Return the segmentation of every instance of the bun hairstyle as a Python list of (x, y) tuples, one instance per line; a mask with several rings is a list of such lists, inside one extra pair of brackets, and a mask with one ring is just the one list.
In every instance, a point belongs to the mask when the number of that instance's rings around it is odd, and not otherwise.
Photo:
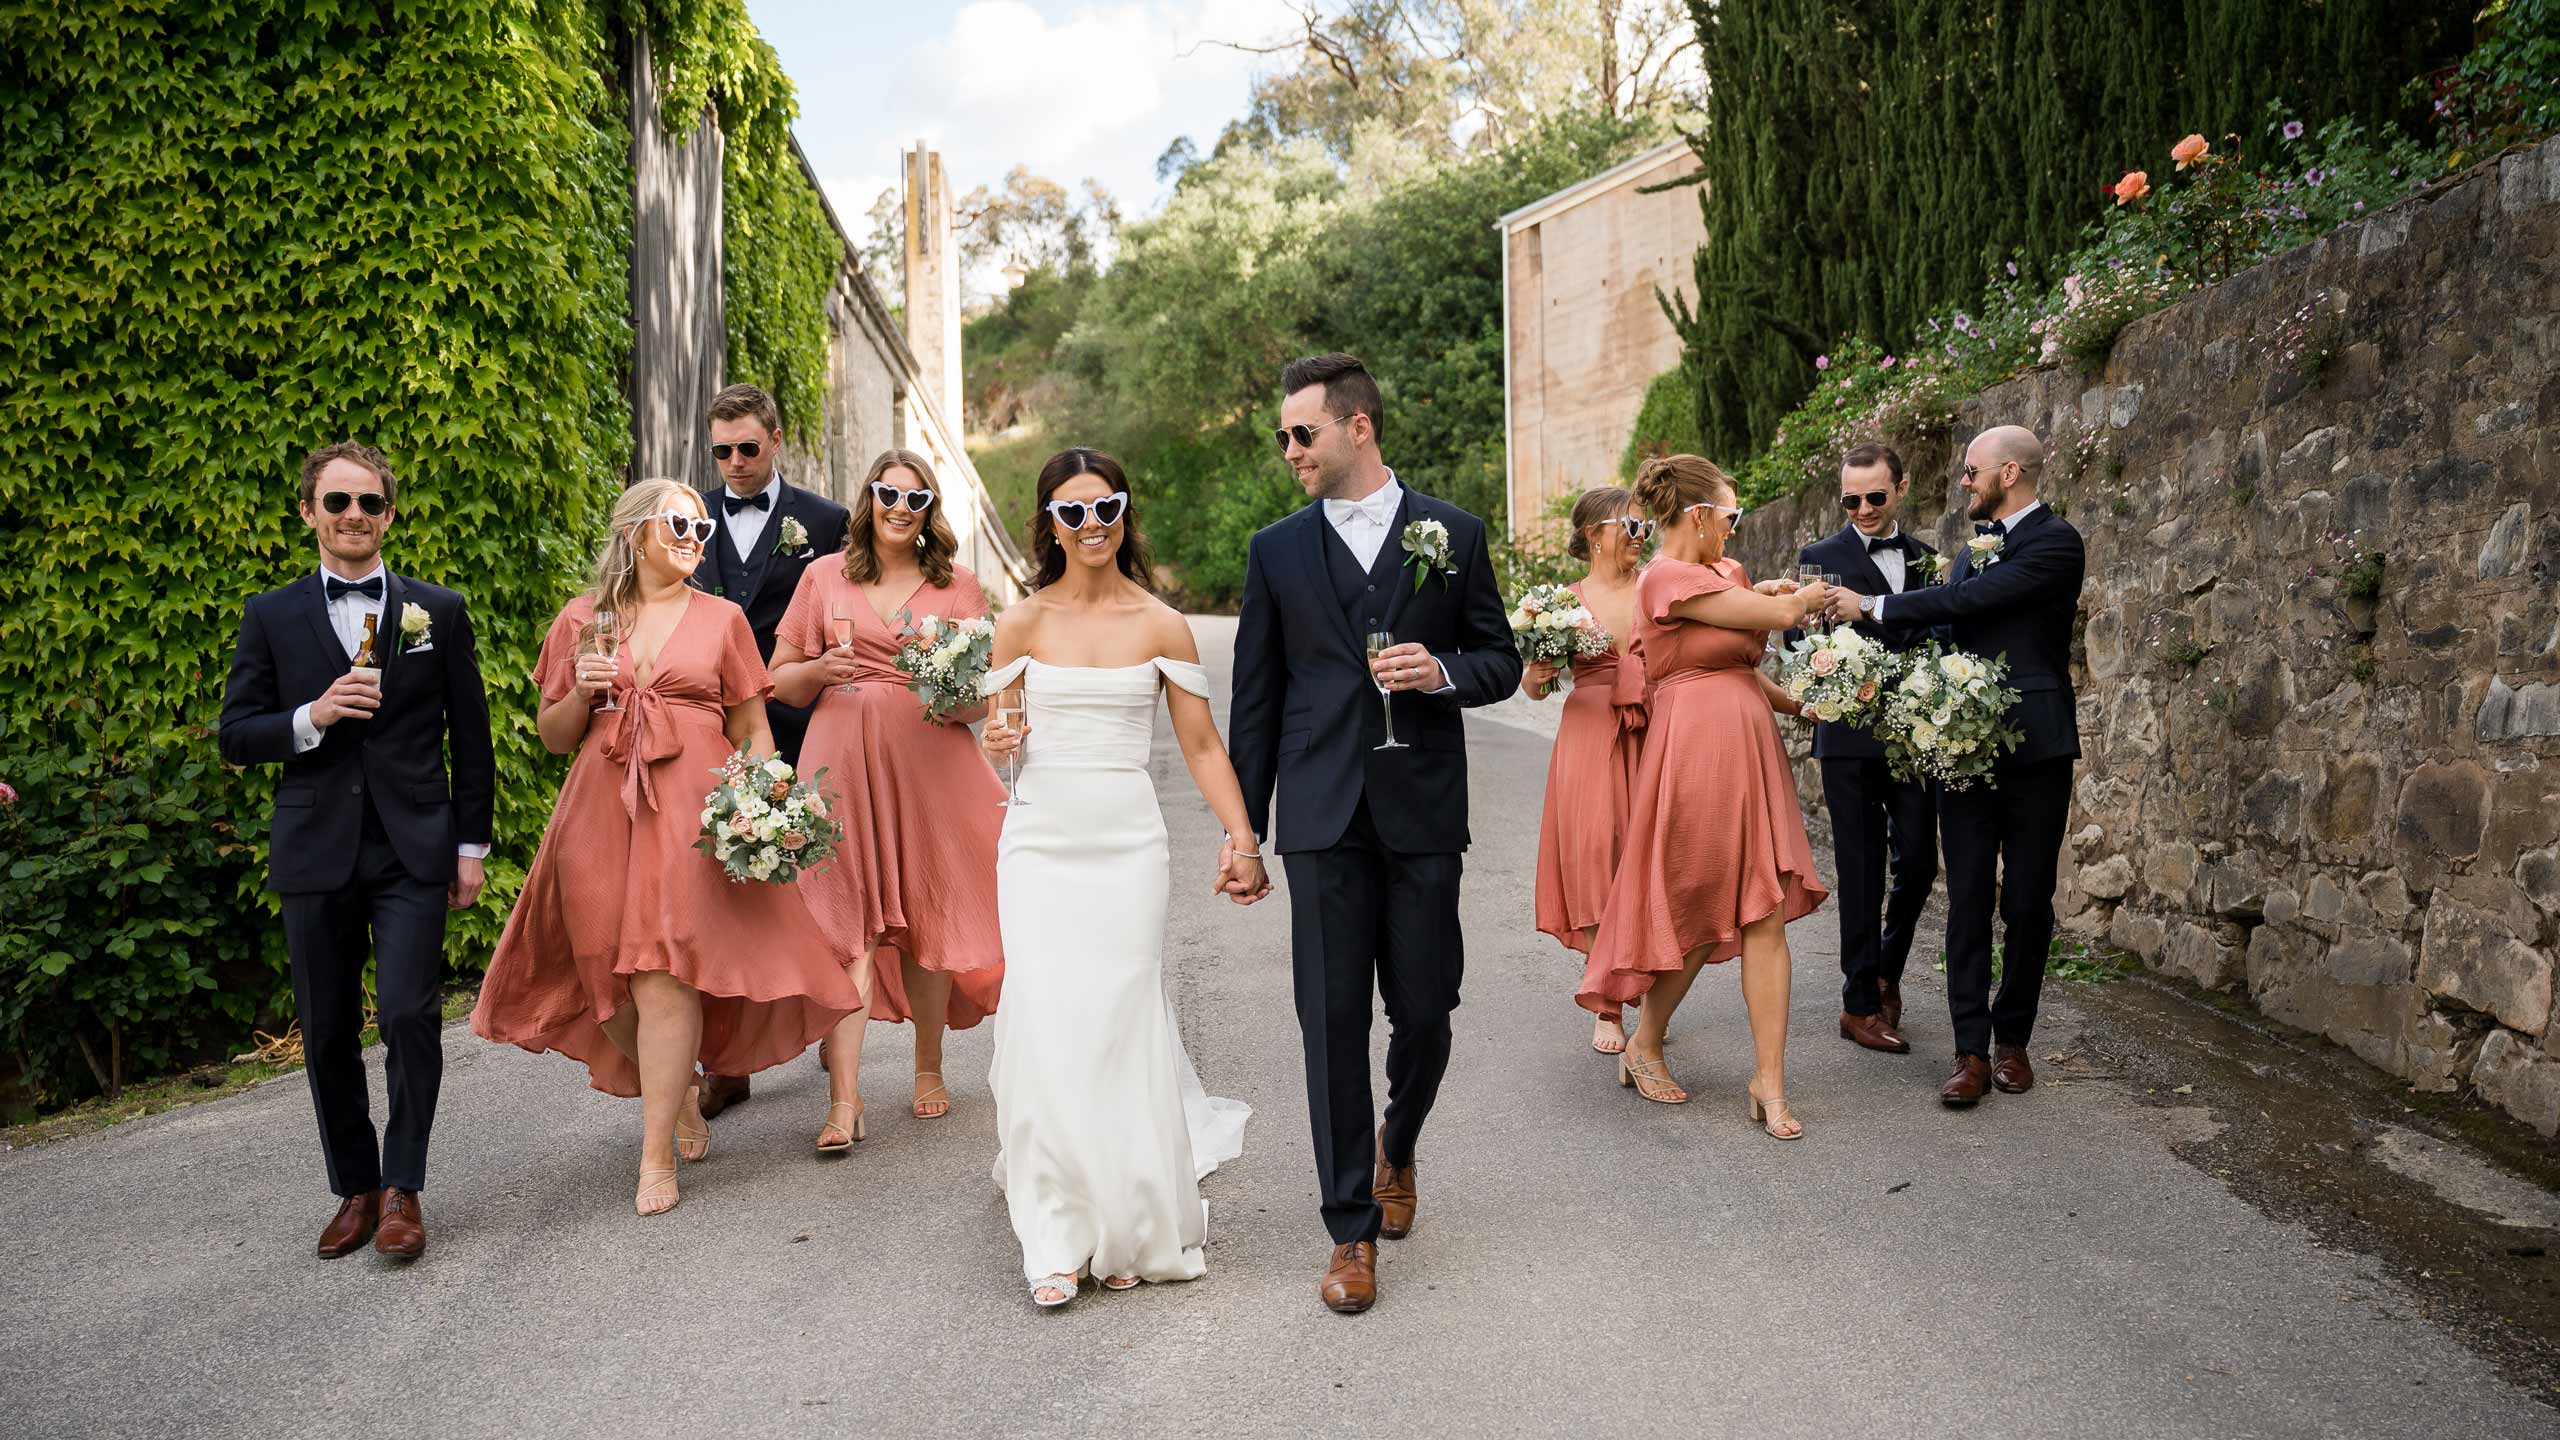
[(1619, 517), (1629, 512), (1635, 504), (1635, 498), (1628, 490), (1615, 486), (1602, 486), (1586, 491), (1577, 499), (1570, 516), (1571, 533), (1567, 545), (1567, 553), (1573, 560), (1587, 562), (1591, 559), (1589, 530), (1603, 521)]
[(1649, 458), (1639, 470), (1635, 487), (1636, 498), (1658, 523), (1673, 522), (1686, 507), (1704, 503), (1730, 504), (1735, 493), (1735, 482), (1714, 463), (1696, 455), (1674, 454)]

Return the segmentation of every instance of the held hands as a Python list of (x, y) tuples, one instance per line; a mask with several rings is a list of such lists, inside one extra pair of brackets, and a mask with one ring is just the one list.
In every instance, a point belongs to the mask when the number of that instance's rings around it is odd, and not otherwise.
[(449, 909), (460, 910), (471, 908), (485, 884), (485, 867), (483, 859), (461, 855), (457, 858), (455, 876), (448, 886), (447, 901)]
[(1541, 661), (1531, 663), (1526, 667), (1524, 678), (1524, 688), (1531, 699), (1542, 700), (1552, 693), (1560, 673), (1557, 665), (1552, 662)]
[(1008, 722), (990, 718), (981, 732), (981, 750), (994, 764), (1002, 764), (1020, 753), (1025, 737), (1031, 732), (1027, 715)]
[(1444, 682), (1441, 666), (1425, 647), (1417, 643), (1402, 643), (1382, 651), (1371, 660), (1371, 670), (1377, 684), (1388, 691), (1423, 691), (1440, 689)]
[(1230, 835), (1221, 844), (1218, 878), (1213, 883), (1213, 893), (1226, 894), (1236, 905), (1249, 906), (1266, 897), (1273, 888), (1262, 858), (1237, 853)]
[(381, 703), (381, 692), (378, 677), (351, 672), (338, 677), (311, 705), (310, 719), (314, 726), (325, 729), (342, 719), (367, 719), (374, 715)]

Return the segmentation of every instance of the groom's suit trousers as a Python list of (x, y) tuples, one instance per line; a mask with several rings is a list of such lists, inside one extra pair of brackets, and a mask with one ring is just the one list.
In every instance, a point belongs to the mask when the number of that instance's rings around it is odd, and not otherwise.
[[(1940, 814), (1948, 890), (1947, 983), (1957, 1053), (1988, 1057), (1992, 1044), (2027, 1046), (2037, 1017), (2048, 952), (2056, 927), (2053, 897), (2072, 793), (2073, 759), (2066, 757), (1998, 767), (1995, 785), (1978, 785), (1943, 796)], [(1993, 927), (1995, 912), (2002, 928), (1999, 986), (1993, 991)]]
[[(1459, 853), (1398, 853), (1381, 844), (1364, 798), (1336, 846), (1284, 854), (1292, 910), (1294, 989), (1304, 1048), (1311, 1121), (1325, 1223), (1336, 1244), (1376, 1239), (1382, 1216), (1371, 1190), (1380, 1139), (1392, 1164), (1408, 1165), (1452, 1053), (1450, 1015), (1458, 1003), (1464, 961), (1457, 909), (1463, 858)], [(1374, 1100), (1369, 1072), (1373, 992), (1383, 997), (1391, 1028), (1385, 1061), (1389, 1092), (1381, 1137), (1373, 1137)]]

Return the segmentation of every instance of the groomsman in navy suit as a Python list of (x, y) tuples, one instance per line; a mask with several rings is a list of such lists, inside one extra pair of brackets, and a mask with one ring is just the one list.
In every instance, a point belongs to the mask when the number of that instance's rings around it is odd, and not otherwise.
[[(2027, 1055), (2055, 924), (2053, 897), (2079, 747), (2069, 661), (2086, 561), (2081, 535), (2038, 497), (2046, 447), (2032, 432), (2006, 425), (1982, 433), (1967, 448), (1961, 480), (1975, 532), (1946, 584), (1896, 595), (1841, 593), (1832, 616), (1875, 620), (1896, 635), (1947, 625), (1958, 650), (2008, 663), (2008, 685), (2021, 695), (2008, 717), (2024, 740), (1996, 762), (1989, 781), (1942, 797), (1941, 834), (1948, 883), (1947, 976), (1958, 1057), (1939, 1097), (1949, 1107), (1971, 1107), (1992, 1087), (2021, 1094), (2034, 1084)], [(2002, 925), (2002, 977), (1996, 996), (1991, 985), (1994, 909)]]
[[(446, 912), (475, 904), (493, 834), (494, 754), (487, 705), (463, 597), (450, 590), (387, 571), (379, 552), (396, 515), (396, 481), (384, 456), (362, 444), (343, 442), (312, 452), (301, 468), (299, 515), (318, 540), (317, 570), (247, 602), (219, 718), (219, 750), (229, 765), (280, 765), (270, 828), (268, 889), (279, 892), (307, 1067), (331, 1187), (342, 1203), (317, 1243), (321, 1258), (342, 1257), (371, 1239), (382, 1255), (413, 1260), (426, 1246), (419, 1197), (441, 1077), (441, 981)], [(374, 963), (377, 1021), (387, 1052), (388, 1123), (377, 1139), (362, 1060), (364, 971)]]
[[(729, 599), (745, 612), (762, 658), (770, 663), (780, 622), (808, 565), (843, 548), (850, 512), (832, 500), (784, 481), (776, 470), (783, 444), (776, 404), (760, 387), (741, 383), (721, 390), (710, 403), (710, 450), (725, 484), (704, 494), (705, 507), (717, 529), (704, 562), (689, 579), (692, 586)], [(780, 755), (796, 766), (811, 710), (768, 699), (766, 711)], [(700, 1105), (707, 1119), (749, 1096), (748, 1077), (706, 1074)]]
[[(1844, 990), (1840, 1035), (1872, 1050), (1904, 1055), (1911, 1047), (1900, 1032), (1902, 979), (1919, 920), (1937, 876), (1937, 796), (1925, 780), (1898, 781), (1893, 776), (1882, 745), (1870, 731), (1843, 723), (1817, 723), (1813, 743), (1833, 832)], [(1865, 442), (1848, 451), (1841, 468), (1839, 502), (1849, 521), (1841, 530), (1802, 548), (1798, 563), (1841, 578), (1847, 587), (1862, 594), (1899, 595), (1931, 584), (1935, 551), (1899, 526), (1907, 485), (1902, 458), (1886, 445)], [(1929, 639), (1925, 632), (1887, 628), (1861, 619), (1856, 630), (1898, 652)]]

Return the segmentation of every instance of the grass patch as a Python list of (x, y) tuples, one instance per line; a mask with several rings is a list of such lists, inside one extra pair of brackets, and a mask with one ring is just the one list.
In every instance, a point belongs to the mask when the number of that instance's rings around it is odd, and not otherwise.
[[(2046, 972), (2047, 978), (2086, 984), (2099, 984), (2119, 979), (2139, 969), (2138, 961), (2113, 951), (2092, 948), (2083, 943), (2058, 937), (2050, 943)], [(1992, 949), (1992, 982), (1996, 986), (2002, 978), (2004, 947), (1996, 942)], [(1942, 949), (1933, 968), (1942, 975), (1946, 970), (1945, 953)]]

